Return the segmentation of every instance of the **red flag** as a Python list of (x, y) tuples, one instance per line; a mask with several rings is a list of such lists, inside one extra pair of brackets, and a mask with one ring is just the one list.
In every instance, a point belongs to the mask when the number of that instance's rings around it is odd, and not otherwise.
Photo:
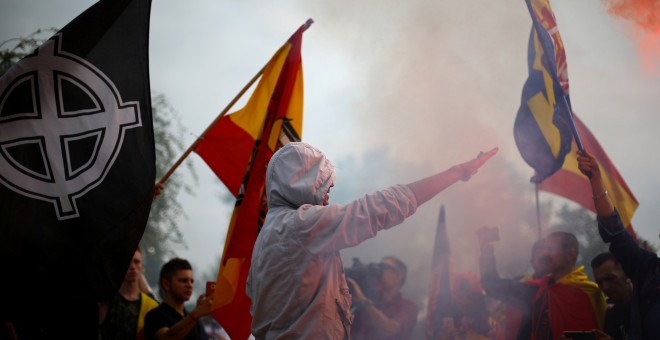
[[(613, 203), (619, 212), (623, 223), (631, 234), (635, 235), (631, 222), (632, 217), (639, 204), (620, 174), (594, 136), (578, 117), (574, 115), (575, 124), (585, 149), (599, 161), (604, 184)], [(577, 147), (573, 140), (571, 152), (566, 157), (562, 168), (550, 177), (539, 184), (539, 189), (562, 196), (574, 201), (583, 207), (595, 213), (595, 209), (589, 180), (578, 169), (576, 153)]]
[(229, 227), (216, 285), (213, 316), (233, 339), (246, 339), (250, 333), (251, 317), (249, 313), (250, 301), (245, 292), (245, 286), (254, 244), (267, 210), (264, 188), (266, 167), (271, 157), (277, 149), (291, 141), (300, 141), (302, 129), (302, 67), (300, 51), (303, 33), (309, 23), (302, 26), (270, 60), (253, 94), (244, 108), (237, 112), (222, 118), (204, 137), (195, 150), (206, 162), (237, 198), (236, 203)]

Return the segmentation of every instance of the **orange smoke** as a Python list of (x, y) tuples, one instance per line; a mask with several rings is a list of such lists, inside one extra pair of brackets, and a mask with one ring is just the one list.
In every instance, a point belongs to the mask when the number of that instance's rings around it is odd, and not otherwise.
[(642, 60), (642, 65), (645, 70), (651, 72), (658, 71), (654, 69), (654, 60), (660, 59), (660, 1), (656, 0), (605, 0), (609, 13), (634, 22), (637, 27), (635, 34)]

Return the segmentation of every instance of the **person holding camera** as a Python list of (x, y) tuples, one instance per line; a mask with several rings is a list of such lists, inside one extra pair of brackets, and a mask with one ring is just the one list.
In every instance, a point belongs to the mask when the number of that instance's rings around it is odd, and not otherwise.
[(369, 340), (373, 339), (394, 340), (405, 340), (410, 339), (417, 320), (418, 308), (412, 301), (403, 298), (401, 289), (406, 280), (407, 270), (405, 263), (393, 256), (389, 256), (382, 259), (378, 266), (382, 270), (376, 287), (364, 287), (376, 291), (377, 300), (373, 301), (367, 297), (362, 288), (355, 279), (349, 277), (347, 280), (350, 285), (353, 296), (353, 308), (355, 312), (355, 317), (350, 337), (355, 340)]
[(456, 165), (447, 170), (406, 185), (396, 185), (344, 204), (329, 204), (329, 191), (334, 185), (334, 167), (321, 151), (307, 143), (291, 142), (279, 149), (272, 157), (266, 170), (265, 190), (267, 195), (268, 213), (254, 246), (245, 292), (252, 302), (250, 311), (253, 316), (251, 330), (256, 339), (292, 338), (319, 339), (349, 339), (353, 316), (350, 310), (351, 299), (339, 251), (344, 248), (355, 246), (368, 239), (375, 237), (378, 232), (398, 225), (414, 213), (419, 206), (458, 181), (467, 181), (497, 152), (496, 148), (467, 162)]

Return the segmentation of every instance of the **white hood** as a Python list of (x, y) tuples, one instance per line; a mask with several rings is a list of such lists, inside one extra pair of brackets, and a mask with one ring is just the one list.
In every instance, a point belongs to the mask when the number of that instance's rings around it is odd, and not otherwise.
[(279, 149), (272, 157), (268, 166), (265, 183), (268, 207), (272, 208), (285, 206), (296, 209), (304, 204), (322, 205), (323, 197), (335, 180), (334, 168), (332, 164), (320, 150), (308, 144), (300, 142), (292, 142)]

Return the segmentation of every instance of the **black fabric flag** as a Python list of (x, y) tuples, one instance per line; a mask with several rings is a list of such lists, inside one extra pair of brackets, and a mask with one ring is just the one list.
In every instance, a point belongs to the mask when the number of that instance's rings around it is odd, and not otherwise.
[[(132, 256), (143, 234), (150, 208), (155, 177), (155, 154), (149, 82), (148, 47), (150, 0), (101, 0), (71, 22), (31, 54), (18, 62), (0, 78), (0, 257), (4, 263), (2, 272), (11, 273), (0, 281), (0, 321), (16, 319), (23, 313), (32, 313), (36, 324), (49, 316), (40, 315), (42, 305), (74, 301), (95, 302), (113, 296), (122, 281)], [(25, 305), (37, 301), (36, 305)]]
[(453, 320), (454, 312), (452, 301), (451, 286), (452, 277), (450, 244), (447, 232), (446, 217), (444, 204), (440, 209), (436, 230), (432, 263), (432, 274), (430, 291), (428, 303), (426, 334), (426, 339), (438, 339), (447, 320)]

